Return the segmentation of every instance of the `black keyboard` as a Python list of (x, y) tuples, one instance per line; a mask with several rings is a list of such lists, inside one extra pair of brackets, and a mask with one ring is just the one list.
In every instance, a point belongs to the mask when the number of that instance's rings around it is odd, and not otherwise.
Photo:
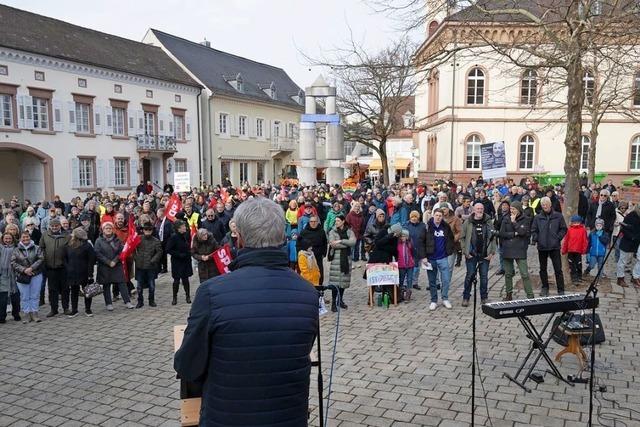
[(482, 305), (482, 312), (496, 319), (528, 316), (551, 313), (591, 309), (598, 306), (599, 302), (598, 298), (589, 297), (585, 302), (584, 294), (572, 294), (525, 299), (500, 302), (494, 302)]

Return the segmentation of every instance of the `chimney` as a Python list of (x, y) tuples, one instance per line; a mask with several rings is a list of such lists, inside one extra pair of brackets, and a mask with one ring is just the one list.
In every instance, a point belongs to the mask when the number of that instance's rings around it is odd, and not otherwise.
[(210, 41), (209, 41), (205, 39), (205, 40), (199, 43), (202, 45), (210, 48), (211, 46), (211, 45)]

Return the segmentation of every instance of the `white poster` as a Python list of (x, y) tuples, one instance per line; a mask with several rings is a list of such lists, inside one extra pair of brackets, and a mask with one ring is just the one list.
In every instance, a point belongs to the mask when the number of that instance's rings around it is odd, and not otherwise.
[(174, 191), (179, 192), (191, 192), (190, 177), (190, 172), (174, 172)]
[(481, 145), (481, 159), (482, 177), (486, 180), (499, 178), (503, 178), (507, 176), (506, 159), (506, 154), (504, 141), (498, 141)]

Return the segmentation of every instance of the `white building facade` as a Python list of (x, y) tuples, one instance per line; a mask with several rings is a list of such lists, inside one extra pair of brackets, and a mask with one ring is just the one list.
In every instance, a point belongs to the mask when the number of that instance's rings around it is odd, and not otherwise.
[[(172, 181), (174, 171), (190, 172), (192, 184), (199, 180), (199, 159), (197, 119), (199, 85), (183, 72), (158, 48), (104, 34), (1, 5), (2, 23), (14, 23), (1, 29), (0, 56), (0, 199), (16, 195), (19, 199), (52, 200), (55, 194), (67, 201), (75, 195), (99, 190), (127, 194), (142, 181), (151, 181), (156, 191)], [(111, 52), (124, 49), (137, 58), (130, 61), (126, 57), (114, 61)], [(40, 23), (40, 34), (50, 37), (38, 37), (36, 22)], [(84, 57), (83, 47), (90, 49)], [(83, 43), (79, 49), (75, 49), (77, 43)]]
[[(566, 117), (562, 106), (566, 101), (566, 91), (561, 87), (552, 87), (536, 70), (518, 68), (488, 49), (476, 49), (472, 52), (461, 52), (436, 68), (426, 71), (420, 87), (416, 94), (416, 136), (420, 151), (420, 177), (427, 180), (451, 176), (463, 180), (481, 175), (480, 145), (486, 142), (505, 141), (508, 176), (516, 179), (543, 173), (564, 175)], [(628, 177), (640, 175), (640, 126), (638, 120), (623, 114), (607, 114), (599, 125), (595, 173), (604, 173), (616, 183)], [(463, 10), (448, 16), (435, 17), (428, 25), (428, 36), (416, 54), (420, 58), (431, 55), (444, 48), (452, 48), (455, 44), (469, 42), (475, 38), (475, 30), (469, 27), (474, 16)], [(590, 117), (586, 113), (583, 118), (581, 172), (586, 172), (588, 167), (590, 138)], [(491, 37), (501, 37), (517, 26), (506, 23), (485, 23), (492, 26)], [(586, 90), (592, 92), (599, 78), (586, 70), (584, 79)], [(629, 92), (640, 89), (640, 74), (630, 73), (628, 80)], [(631, 113), (640, 107), (640, 96), (631, 96), (625, 108)]]
[[(304, 92), (289, 77), (284, 70), (212, 48), (209, 42), (197, 43), (150, 28), (142, 41), (162, 48), (182, 69), (205, 88), (200, 101), (203, 169), (203, 182), (216, 185), (228, 180), (234, 185), (278, 182), (288, 170), (300, 166), (299, 149), (299, 135), (300, 117), (304, 110)], [(322, 147), (318, 149), (318, 156), (324, 156)]]

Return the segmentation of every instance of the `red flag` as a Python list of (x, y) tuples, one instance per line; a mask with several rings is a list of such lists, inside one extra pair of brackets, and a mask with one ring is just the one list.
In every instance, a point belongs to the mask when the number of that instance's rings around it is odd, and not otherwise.
[(172, 222), (174, 222), (176, 218), (176, 214), (182, 210), (182, 203), (177, 193), (173, 193), (169, 199), (165, 210), (165, 214), (167, 218)]
[(128, 282), (129, 278), (129, 273), (127, 265), (127, 260), (133, 253), (140, 243), (142, 238), (138, 234), (134, 222), (133, 215), (130, 215), (128, 225), (128, 235), (123, 249), (119, 257), (122, 263), (125, 277)]
[(229, 244), (224, 245), (212, 253), (211, 256), (215, 263), (218, 270), (220, 274), (225, 274), (230, 272), (229, 266), (232, 260), (232, 256)]
[(226, 189), (227, 188), (222, 188), (220, 195), (221, 197), (222, 202), (226, 204), (227, 201), (229, 197), (229, 195)]

